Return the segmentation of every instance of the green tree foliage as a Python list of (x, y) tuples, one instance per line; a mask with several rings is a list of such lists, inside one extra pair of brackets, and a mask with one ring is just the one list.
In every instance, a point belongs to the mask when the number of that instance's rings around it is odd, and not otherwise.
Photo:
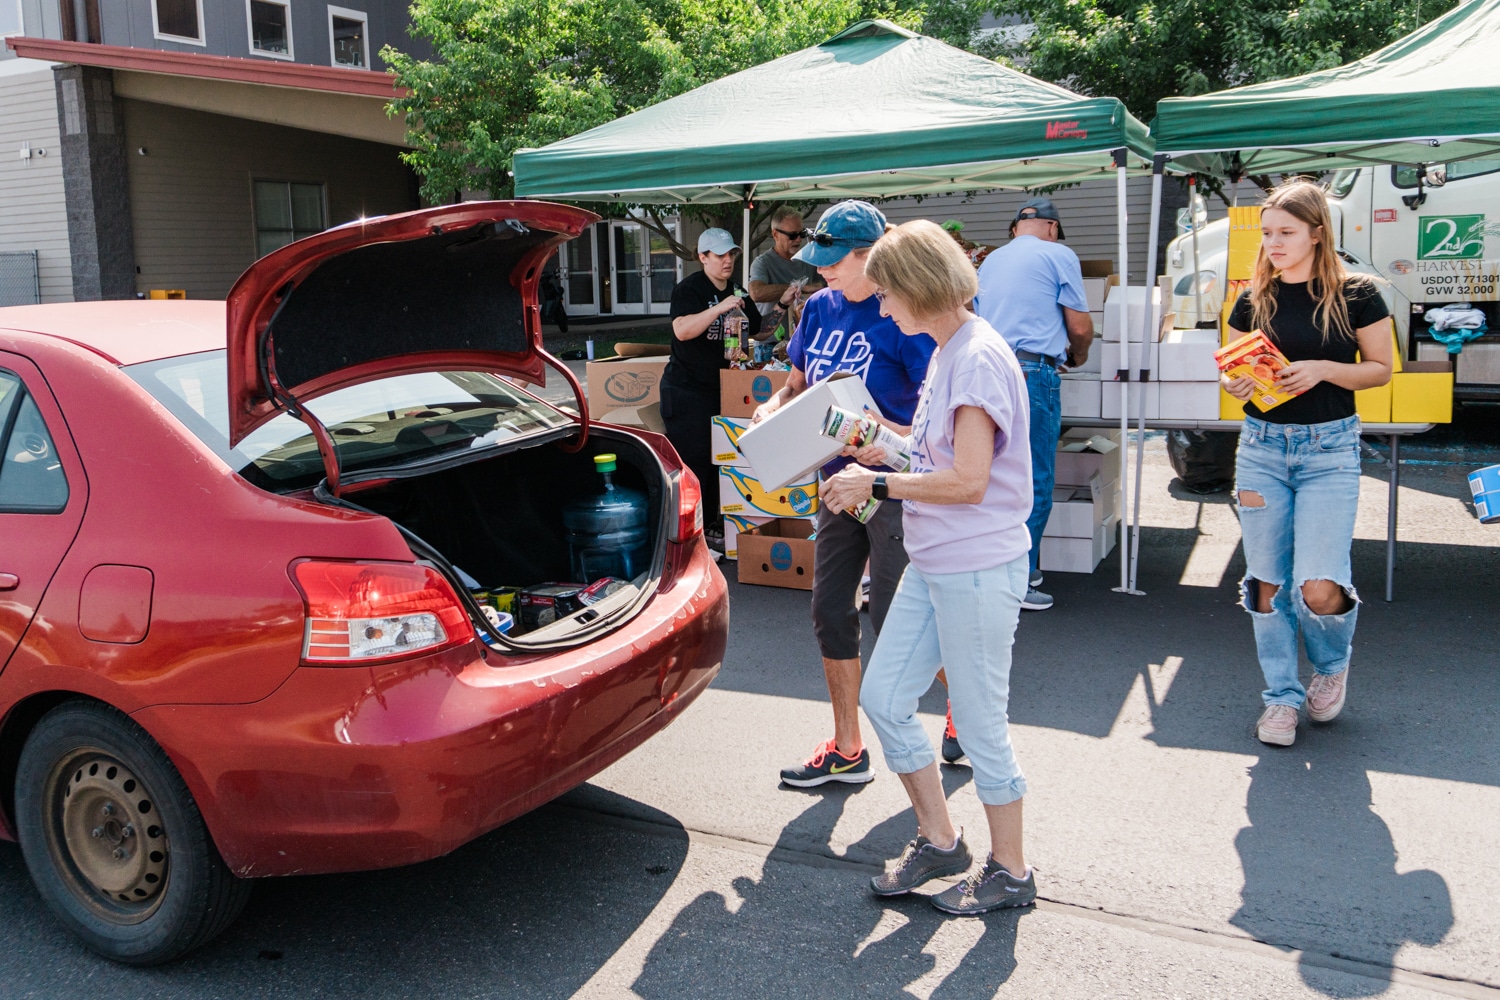
[[(973, 35), (988, 0), (434, 0), (413, 0), (411, 34), (430, 43), (434, 57), (423, 60), (388, 46), (381, 53), (406, 95), (393, 102), (390, 112), (406, 116), (411, 151), (402, 156), (421, 178), (423, 197), (434, 203), (451, 202), (459, 191), (479, 191), (498, 198), (512, 194), (511, 159), (517, 149), (546, 145), (695, 88), (713, 80), (821, 42), (861, 18), (881, 17), (962, 45)], [(703, 221), (739, 231), (739, 205), (696, 210)], [(670, 239), (658, 216), (646, 211), (648, 225)], [(768, 225), (765, 205), (754, 220), (758, 237)], [(605, 214), (619, 214), (618, 206), (589, 206)], [(747, 108), (746, 115), (786, 112)], [(674, 250), (691, 257), (674, 239)]]

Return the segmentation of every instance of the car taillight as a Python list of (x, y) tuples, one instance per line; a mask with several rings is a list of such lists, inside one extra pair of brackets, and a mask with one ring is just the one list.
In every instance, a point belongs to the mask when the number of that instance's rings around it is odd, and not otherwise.
[(341, 562), (307, 559), (292, 563), (291, 576), (303, 598), (307, 616), (302, 661), (317, 664), (348, 664), (403, 657), (472, 641), (474, 630), (450, 583), (432, 568), (406, 563), (370, 562)]
[(673, 540), (677, 542), (686, 542), (702, 533), (704, 521), (701, 486), (695, 474), (685, 466), (673, 474), (675, 481), (675, 490), (678, 500), (676, 531)]

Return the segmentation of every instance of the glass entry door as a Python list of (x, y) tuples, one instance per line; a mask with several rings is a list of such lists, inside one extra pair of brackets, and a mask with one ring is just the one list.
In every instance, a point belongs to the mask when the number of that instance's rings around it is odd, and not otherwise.
[(599, 278), (593, 228), (589, 227), (577, 238), (563, 245), (559, 251), (560, 279), (565, 292), (565, 306), (569, 315), (595, 315), (600, 311), (598, 282)]
[(644, 227), (636, 222), (610, 222), (612, 233), (611, 243), (614, 297), (613, 310), (614, 314), (642, 314), (648, 311), (647, 280), (650, 274), (650, 264), (645, 250)]

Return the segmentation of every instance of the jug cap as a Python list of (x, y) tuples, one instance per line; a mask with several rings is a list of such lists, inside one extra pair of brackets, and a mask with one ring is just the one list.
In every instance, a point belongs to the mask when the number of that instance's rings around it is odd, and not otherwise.
[(594, 456), (593, 460), (596, 466), (596, 471), (602, 473), (615, 472), (617, 457), (615, 453), (602, 453)]

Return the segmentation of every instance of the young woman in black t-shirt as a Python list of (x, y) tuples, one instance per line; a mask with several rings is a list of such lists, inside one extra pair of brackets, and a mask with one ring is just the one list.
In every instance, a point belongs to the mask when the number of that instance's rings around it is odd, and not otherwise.
[[(1296, 181), (1274, 190), (1261, 209), (1262, 246), (1250, 288), (1237, 300), (1228, 322), (1234, 337), (1259, 329), (1278, 347), (1291, 363), (1275, 375), (1279, 385), (1300, 395), (1266, 411), (1250, 401), (1254, 383), (1245, 378), (1223, 378), (1224, 389), (1247, 404), (1237, 457), (1236, 498), (1247, 564), (1242, 598), (1253, 619), (1258, 656), (1267, 683), (1255, 735), (1265, 744), (1292, 745), (1300, 708), (1305, 701), (1311, 722), (1331, 722), (1344, 707), (1358, 601), (1351, 581), (1350, 550), (1359, 494), (1359, 421), (1355, 411), (1354, 390), (1386, 385), (1392, 370), (1392, 327), (1387, 308), (1374, 281), (1346, 271), (1333, 246), (1331, 220), (1321, 187)], [(1315, 673), (1305, 689), (1298, 674), (1299, 631)]]

